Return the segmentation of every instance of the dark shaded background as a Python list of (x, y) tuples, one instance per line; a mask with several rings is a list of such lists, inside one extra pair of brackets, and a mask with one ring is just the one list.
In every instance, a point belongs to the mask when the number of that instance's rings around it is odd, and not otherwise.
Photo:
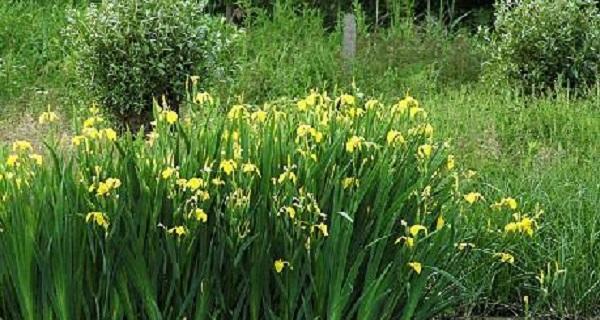
[[(447, 24), (458, 23), (464, 26), (473, 26), (492, 23), (494, 0), (414, 0), (410, 1), (402, 0), (358, 0), (366, 15), (368, 24), (374, 26), (386, 27), (396, 18), (414, 16), (420, 21), (429, 15)], [(312, 8), (320, 10), (324, 18), (324, 25), (329, 28), (334, 27), (340, 13), (351, 12), (353, 0), (289, 0), (278, 2), (288, 4), (299, 10), (306, 8)], [(209, 11), (216, 13), (228, 14), (234, 22), (242, 22), (247, 14), (243, 9), (239, 7), (234, 0), (209, 0)], [(277, 1), (269, 0), (250, 0), (251, 7), (259, 8), (271, 13)]]

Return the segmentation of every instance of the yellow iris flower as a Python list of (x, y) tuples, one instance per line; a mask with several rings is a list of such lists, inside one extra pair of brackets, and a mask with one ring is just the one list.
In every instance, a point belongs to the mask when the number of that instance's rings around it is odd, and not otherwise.
[(408, 265), (411, 268), (418, 274), (420, 274), (422, 270), (422, 264), (418, 262), (409, 262)]

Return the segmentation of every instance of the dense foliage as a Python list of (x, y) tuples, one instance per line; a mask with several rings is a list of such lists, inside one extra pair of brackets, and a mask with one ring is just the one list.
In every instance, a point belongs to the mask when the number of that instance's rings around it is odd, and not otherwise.
[(480, 72), (481, 57), (474, 49), (474, 41), (466, 33), (448, 34), (441, 25), (433, 22), (419, 26), (411, 27), (404, 24), (395, 28), (383, 29), (376, 33), (368, 33), (360, 22), (358, 26), (359, 33), (356, 57), (351, 69), (347, 68), (341, 53), (342, 28), (327, 32), (322, 28), (323, 14), (311, 8), (296, 14), (289, 6), (276, 6), (271, 14), (258, 14), (253, 20), (248, 32), (240, 39), (236, 55), (236, 66), (239, 70), (231, 83), (217, 84), (216, 92), (224, 99), (229, 99), (239, 94), (247, 101), (258, 103), (283, 96), (297, 97), (316, 86), (326, 90), (342, 90), (351, 91), (357, 88), (366, 93), (395, 99), (404, 94), (403, 90), (409, 89), (417, 96), (426, 92), (478, 81)]
[[(346, 302), (338, 315), (385, 316), (368, 312), (389, 308), (410, 316), (410, 304), (416, 300), (415, 317), (436, 313), (439, 318), (489, 316), (543, 318), (585, 318), (600, 314), (600, 232), (600, 170), (597, 157), (600, 146), (600, 83), (576, 95), (559, 87), (545, 95), (528, 95), (519, 81), (478, 82), (480, 59), (489, 59), (491, 52), (475, 50), (480, 38), (472, 36), (470, 26), (477, 12), (451, 11), (452, 6), (477, 5), (485, 1), (343, 1), (344, 9), (328, 7), (342, 1), (296, 0), (266, 1), (209, 1), (206, 11), (217, 16), (226, 12), (225, 3), (230, 3), (235, 25), (245, 34), (223, 58), (236, 60), (233, 81), (207, 74), (187, 80), (214, 94), (184, 94), (197, 102), (181, 104), (180, 114), (157, 108), (156, 129), (147, 137), (118, 136), (109, 114), (81, 107), (91, 105), (89, 80), (76, 77), (73, 66), (79, 62), (60, 36), (72, 9), (85, 13), (89, 4), (103, 1), (73, 0), (0, 1), (0, 317), (4, 319), (59, 318), (175, 318), (179, 315), (211, 318), (328, 316), (333, 298)], [(341, 67), (339, 14), (353, 10), (358, 20), (358, 50), (352, 71)], [(328, 101), (331, 128), (303, 115), (317, 115), (311, 101), (325, 92), (353, 92), (354, 104)], [(390, 183), (418, 191), (405, 198), (406, 210), (383, 209), (391, 218), (380, 216), (366, 204), (392, 202), (384, 193)], [(438, 220), (428, 214), (423, 222), (428, 234), (411, 221), (427, 193), (443, 210), (442, 230), (437, 230)], [(428, 115), (393, 119), (408, 94), (415, 96)], [(458, 179), (458, 191), (423, 171), (409, 172), (424, 163), (447, 179)], [(322, 268), (328, 276), (342, 274), (353, 293), (344, 301), (333, 276), (324, 280)], [(431, 163), (418, 157), (418, 143), (433, 145)], [(384, 238), (373, 226), (391, 219), (398, 222)], [(310, 192), (324, 216), (305, 212)], [(439, 250), (439, 239), (449, 242), (440, 258), (428, 259)], [(438, 311), (429, 308), (437, 291), (443, 299)], [(360, 264), (356, 277), (339, 264)], [(226, 117), (234, 105), (243, 117), (237, 121)], [(293, 168), (283, 183), (277, 182), (288, 166), (288, 154)], [(384, 262), (391, 266), (381, 278), (366, 270), (382, 270)], [(349, 171), (360, 159), (368, 159), (357, 174)], [(374, 110), (367, 107), (370, 95), (381, 101)], [(388, 133), (393, 140), (404, 138), (406, 144), (388, 146)], [(431, 182), (432, 189), (421, 188), (415, 179)], [(422, 126), (424, 135), (409, 135), (409, 130)], [(505, 68), (486, 69), (506, 78)], [(411, 260), (396, 262), (394, 254), (404, 259), (409, 248)], [(363, 147), (348, 153), (346, 142)], [(395, 277), (405, 281), (367, 281)], [(379, 8), (379, 27), (375, 26), (376, 4)], [(428, 282), (419, 296), (419, 281)], [(347, 204), (351, 210), (332, 211)], [(397, 196), (399, 191), (392, 188), (388, 196)], [(384, 176), (385, 168), (398, 171)], [(360, 203), (355, 210), (347, 201)], [(320, 89), (306, 96), (313, 86)], [(384, 128), (393, 122), (398, 128)]]
[(95, 4), (91, 4), (87, 10), (73, 11), (65, 32), (69, 44), (73, 49), (81, 82), (93, 90), (102, 105), (126, 120), (142, 114), (142, 120), (151, 114), (153, 96), (164, 94), (173, 107), (177, 108), (185, 91), (185, 78), (192, 74), (200, 75), (202, 81), (225, 78), (229, 67), (223, 60), (223, 54), (228, 48), (230, 43), (229, 30), (222, 20), (205, 15), (202, 7), (197, 1), (185, 0), (172, 1), (158, 0), (132, 0), (120, 1), (110, 0)]
[(600, 65), (600, 11), (593, 0), (559, 0), (555, 1), (533, 0), (516, 1), (499, 1), (496, 6), (496, 17), (492, 42), (488, 45), (492, 65), (489, 67), (495, 72), (524, 82), (526, 86), (551, 87), (558, 81), (573, 87), (582, 87), (595, 83)]
[[(195, 104), (184, 120), (164, 105), (156, 110), (156, 127), (147, 137), (126, 135), (120, 139), (95, 108), (72, 139), (73, 149), (63, 154), (52, 149), (48, 160), (33, 152), (28, 141), (16, 141), (2, 166), (0, 188), (3, 199), (0, 205), (0, 314), (14, 318), (33, 319), (225, 317), (229, 319), (299, 318), (358, 319), (426, 319), (456, 304), (463, 297), (458, 266), (478, 244), (462, 241), (461, 215), (472, 211), (485, 197), (472, 190), (462, 195), (463, 177), (445, 143), (436, 140), (425, 109), (410, 96), (388, 107), (375, 100), (364, 100), (346, 93), (334, 99), (316, 91), (297, 101), (280, 100), (263, 106), (233, 105), (223, 117), (209, 94), (201, 92), (195, 95)], [(520, 213), (516, 221), (506, 220), (506, 234), (533, 235), (536, 219)], [(489, 264), (510, 267), (516, 257), (500, 248), (490, 247), (477, 255)], [(496, 209), (517, 210), (516, 199), (506, 198), (491, 207)], [(42, 123), (54, 123), (58, 118), (50, 111), (39, 116)]]

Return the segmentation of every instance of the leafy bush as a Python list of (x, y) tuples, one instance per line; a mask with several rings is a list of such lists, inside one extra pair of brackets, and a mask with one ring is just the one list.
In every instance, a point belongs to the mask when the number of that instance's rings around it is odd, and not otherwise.
[(600, 63), (600, 13), (594, 0), (558, 0), (554, 1), (536, 0), (522, 0), (520, 1), (499, 1), (496, 6), (495, 33), (488, 48), (492, 64), (490, 69), (497, 69), (509, 78), (522, 80), (527, 86), (550, 87), (560, 80), (572, 87), (583, 86), (593, 83), (597, 79), (598, 67)]
[(195, 0), (179, 0), (175, 1), (159, 0), (109, 0), (97, 5), (92, 4), (85, 12), (72, 11), (65, 33), (74, 50), (77, 67), (84, 84), (93, 89), (94, 93), (109, 110), (126, 120), (139, 115), (146, 116), (151, 115), (153, 95), (165, 95), (170, 105), (176, 109), (185, 93), (185, 82), (188, 76), (197, 75), (204, 81), (213, 77), (223, 79), (229, 66), (224, 63), (224, 52), (230, 48), (231, 40), (231, 30), (220, 20), (203, 14), (203, 7)]
[[(183, 120), (171, 110), (156, 108), (157, 127), (147, 137), (126, 135), (119, 138), (94, 109), (74, 137), (71, 152), (51, 152), (48, 161), (32, 153), (29, 143), (17, 141), (1, 166), (0, 239), (0, 313), (11, 318), (196, 318), (265, 318), (392, 319), (428, 319), (461, 300), (462, 286), (454, 276), (470, 247), (461, 236), (461, 221), (475, 205), (482, 205), (483, 198), (477, 193), (461, 194), (458, 186), (460, 174), (445, 144), (435, 140), (424, 109), (410, 96), (388, 108), (375, 100), (366, 101), (349, 94), (331, 100), (325, 93), (312, 93), (299, 101), (281, 100), (260, 107), (235, 104), (224, 117), (211, 97), (203, 92), (194, 97), (197, 104)], [(501, 270), (512, 261), (501, 262), (497, 251), (479, 251), (478, 255), (487, 257), (489, 263)]]

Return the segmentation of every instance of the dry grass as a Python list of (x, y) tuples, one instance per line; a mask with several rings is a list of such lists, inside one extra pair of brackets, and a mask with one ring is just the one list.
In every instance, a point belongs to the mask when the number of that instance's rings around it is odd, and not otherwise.
[[(19, 116), (16, 116), (9, 120), (0, 120), (0, 144), (8, 144), (18, 140), (26, 140), (30, 141), (36, 150), (41, 151), (44, 149), (43, 142), (51, 132), (49, 127), (38, 123), (37, 115), (30, 113), (25, 113)], [(58, 130), (58, 134), (61, 142), (69, 141), (69, 139), (72, 135), (68, 127), (69, 121), (63, 121), (58, 127), (54, 126), (54, 130)], [(64, 115), (60, 117), (64, 120)]]

